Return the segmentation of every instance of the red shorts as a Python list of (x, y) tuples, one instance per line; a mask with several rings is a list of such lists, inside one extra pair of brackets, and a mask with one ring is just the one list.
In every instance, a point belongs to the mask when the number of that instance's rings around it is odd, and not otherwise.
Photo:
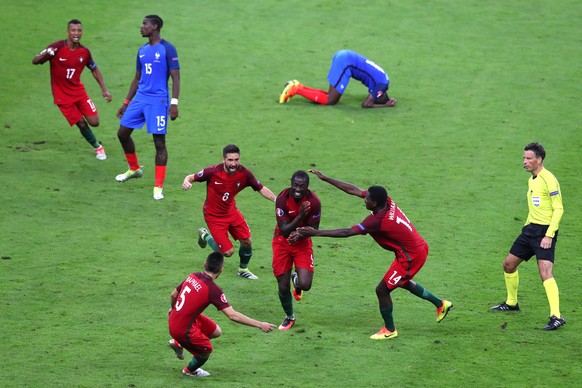
[(300, 240), (293, 245), (289, 244), (286, 238), (280, 235), (274, 237), (272, 241), (272, 248), (273, 252), (272, 265), (274, 276), (276, 277), (281, 275), (288, 271), (292, 270), (294, 263), (295, 269), (300, 268), (314, 272), (314, 264), (312, 242), (310, 238)]
[(85, 95), (85, 97), (76, 101), (76, 102), (68, 104), (61, 104), (57, 105), (60, 110), (71, 126), (75, 125), (78, 122), (84, 117), (89, 117), (98, 115), (97, 109), (95, 105), (88, 95)]
[(170, 335), (182, 345), (188, 351), (195, 356), (202, 354), (208, 354), (212, 352), (212, 345), (210, 341), (209, 336), (213, 334), (217, 327), (217, 324), (210, 318), (202, 314), (200, 314), (196, 319), (190, 330), (185, 336), (182, 330), (174, 330), (170, 324)]
[(383, 278), (389, 290), (394, 290), (395, 288), (404, 286), (408, 281), (412, 280), (415, 275), (423, 266), (427, 260), (428, 252), (428, 244), (423, 252), (420, 252), (413, 256), (408, 257), (403, 255), (397, 255), (396, 259), (394, 260)]
[(210, 233), (214, 239), (221, 252), (226, 252), (233, 248), (233, 245), (229, 238), (228, 234), (230, 233), (234, 240), (249, 239), (251, 236), (251, 231), (242, 214), (238, 209), (237, 209), (226, 217), (205, 216), (205, 220), (207, 224)]

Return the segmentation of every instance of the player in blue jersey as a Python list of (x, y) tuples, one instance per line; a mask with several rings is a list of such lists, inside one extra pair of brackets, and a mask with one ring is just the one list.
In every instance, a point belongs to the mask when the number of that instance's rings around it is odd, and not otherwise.
[(395, 106), (397, 100), (388, 96), (389, 78), (385, 71), (379, 65), (362, 55), (350, 50), (340, 50), (334, 54), (328, 75), (329, 87), (328, 91), (321, 90), (308, 87), (295, 80), (288, 81), (285, 86), (283, 91), (280, 96), (279, 103), (285, 103), (291, 98), (296, 95), (300, 95), (313, 102), (323, 105), (334, 105), (338, 103), (346, 88), (351, 78), (359, 81), (368, 88), (368, 95), (362, 103), (362, 108), (374, 108), (391, 107)]
[[(150, 41), (139, 49), (136, 61), (136, 73), (129, 90), (126, 100), (118, 111), (117, 117), (121, 119), (118, 136), (124, 151), (129, 166), (129, 170), (116, 176), (117, 181), (124, 182), (132, 178), (138, 178), (144, 175), (139, 164), (131, 134), (135, 128), (141, 129), (146, 123), (148, 133), (152, 134), (156, 150), (155, 165), (155, 184), (153, 192), (154, 199), (159, 200), (163, 199), (163, 185), (166, 173), (167, 153), (165, 138), (167, 131), (167, 124), (168, 112), (172, 121), (178, 117), (178, 101), (180, 90), (180, 69), (177, 52), (174, 46), (160, 37), (160, 31), (163, 25), (162, 19), (156, 15), (149, 15), (144, 18), (140, 31), (143, 37), (147, 37)], [(169, 95), (168, 80), (171, 75), (172, 81), (171, 101)]]

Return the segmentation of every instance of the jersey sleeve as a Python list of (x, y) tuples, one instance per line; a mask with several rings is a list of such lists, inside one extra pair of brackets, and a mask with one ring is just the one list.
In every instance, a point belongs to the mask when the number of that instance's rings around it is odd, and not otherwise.
[(311, 193), (310, 199), (309, 199), (311, 207), (311, 211), (309, 216), (308, 223), (310, 226), (314, 224), (318, 224), (320, 222), (321, 216), (321, 202), (319, 198), (313, 193)]
[(92, 57), (91, 51), (86, 47), (84, 47), (87, 52), (87, 60), (86, 67), (90, 69), (92, 72), (97, 66)]
[(164, 40), (162, 43), (166, 49), (166, 60), (168, 68), (169, 71), (174, 70), (179, 70), (180, 68), (178, 57), (178, 54), (176, 48), (170, 43)]
[(354, 230), (359, 234), (363, 235), (380, 230), (381, 220), (373, 215), (369, 215), (369, 216), (365, 218), (362, 222), (351, 227)]
[(212, 176), (214, 171), (212, 167), (206, 167), (194, 175), (194, 180), (195, 182), (199, 182), (208, 181)]
[(558, 230), (560, 221), (564, 211), (560, 189), (559, 183), (555, 177), (552, 177), (553, 179), (548, 180), (548, 191), (550, 198), (552, 209), (553, 210), (551, 219), (550, 224), (546, 232), (546, 236), (553, 238), (555, 236), (555, 232)]
[(218, 311), (219, 311), (231, 306), (227, 300), (226, 297), (221, 289), (216, 284), (212, 283), (209, 286), (209, 302), (216, 307)]
[(137, 73), (141, 73), (141, 63), (139, 54), (139, 50), (138, 53), (136, 55), (136, 71)]
[(285, 188), (277, 197), (275, 203), (276, 213), (276, 217), (277, 221), (279, 221), (288, 220), (289, 218), (287, 202), (287, 197), (286, 193), (289, 191)]
[(264, 186), (254, 175), (250, 170), (245, 167), (241, 166), (241, 170), (245, 175), (247, 178), (248, 183), (247, 185), (253, 188), (254, 191), (260, 191)]

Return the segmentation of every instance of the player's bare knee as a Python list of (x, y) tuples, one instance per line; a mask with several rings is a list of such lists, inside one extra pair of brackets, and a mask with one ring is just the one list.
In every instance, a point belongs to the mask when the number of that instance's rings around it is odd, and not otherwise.
[(225, 252), (223, 252), (223, 255), (226, 257), (231, 257), (234, 253), (234, 248), (231, 248), (231, 249)]
[(516, 271), (517, 267), (513, 262), (506, 260), (503, 263), (503, 268), (505, 273), (513, 273)]
[(220, 326), (217, 325), (215, 330), (210, 336), (210, 338), (217, 338), (221, 336), (222, 335), (222, 331), (220, 327)]
[(311, 289), (312, 283), (311, 279), (305, 280), (300, 279), (302, 278), (298, 278), (298, 282), (297, 280), (298, 286), (301, 290), (308, 291)]
[(375, 292), (376, 290), (376, 295), (380, 298), (388, 296), (389, 298), (390, 292), (390, 291), (384, 282), (385, 281), (381, 281), (377, 286)]
[(94, 117), (88, 117), (87, 120), (88, 124), (93, 127), (97, 127), (100, 125), (100, 121), (98, 117), (96, 116), (92, 116)]

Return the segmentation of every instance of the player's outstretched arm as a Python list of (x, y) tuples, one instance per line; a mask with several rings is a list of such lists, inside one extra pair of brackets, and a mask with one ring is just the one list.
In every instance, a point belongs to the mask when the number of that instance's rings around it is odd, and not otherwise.
[(262, 196), (269, 200), (274, 202), (276, 200), (276, 196), (270, 189), (265, 186), (263, 186), (263, 187), (259, 192)]
[(352, 184), (335, 179), (327, 176), (318, 170), (314, 169), (307, 170), (312, 173), (322, 180), (334, 186), (350, 195), (361, 197), (361, 194), (364, 190)]
[(246, 316), (243, 314), (234, 310), (231, 306), (230, 306), (222, 310), (221, 311), (231, 320), (235, 322), (243, 324), (249, 326), (256, 327), (260, 329), (265, 332), (269, 332), (276, 328), (276, 325), (266, 322), (261, 322)]
[(195, 178), (195, 174), (190, 174), (192, 175), (187, 175), (184, 179), (182, 186), (183, 190), (187, 190), (191, 188)]
[(32, 60), (32, 64), (34, 65), (43, 64), (49, 60), (50, 60), (50, 58), (54, 56), (57, 50), (56, 48), (48, 47), (35, 56)]
[(296, 230), (298, 235), (305, 237), (319, 236), (322, 237), (347, 238), (358, 234), (354, 229), (350, 228), (342, 228), (330, 230), (319, 230), (311, 227), (305, 226), (307, 227), (301, 227)]

